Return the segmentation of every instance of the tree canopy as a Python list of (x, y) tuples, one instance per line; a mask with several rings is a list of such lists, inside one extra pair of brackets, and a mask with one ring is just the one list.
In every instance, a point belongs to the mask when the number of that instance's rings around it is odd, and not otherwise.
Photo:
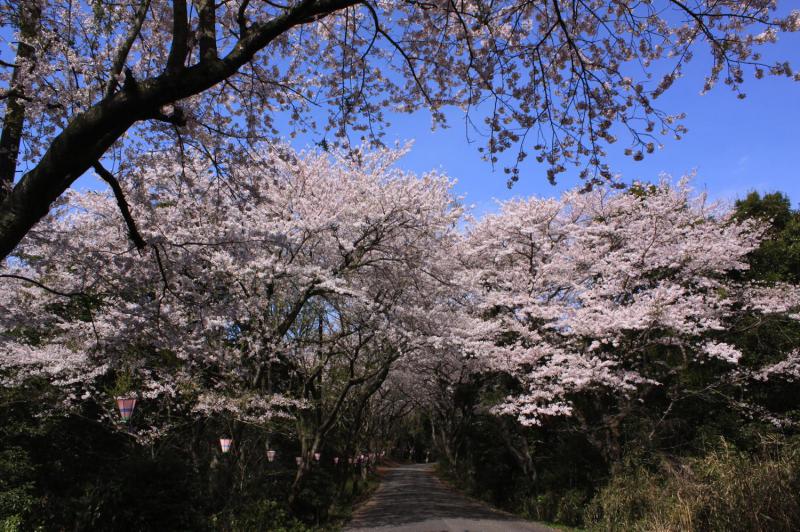
[(6, 257), (76, 179), (92, 168), (117, 191), (118, 172), (144, 152), (157, 149), (179, 154), (188, 145), (202, 146), (211, 161), (236, 140), (263, 140), (306, 130), (331, 133), (322, 143), (350, 146), (379, 141), (388, 112), (411, 112), (427, 107), (436, 123), (443, 123), (447, 107), (458, 107), (483, 140), (485, 158), (505, 167), (511, 183), (518, 178), (518, 164), (530, 154), (547, 163), (551, 180), (573, 162), (590, 185), (612, 176), (602, 156), (622, 131), (632, 142), (626, 152), (636, 160), (657, 148), (660, 135), (685, 133), (680, 110), (660, 110), (655, 102), (681, 75), (685, 64), (699, 51), (713, 58), (704, 89), (722, 81), (740, 94), (745, 77), (772, 74), (797, 78), (788, 62), (764, 63), (758, 47), (777, 39), (780, 32), (800, 30), (800, 15), (796, 10), (778, 17), (776, 2), (682, 0), (545, 2), (299, 0), (285, 3), (239, 0), (221, 2), (176, 0), (75, 1), (5, 0), (0, 3), (0, 22), (14, 57), (0, 63), (0, 95), (5, 104), (0, 145), (0, 255)]

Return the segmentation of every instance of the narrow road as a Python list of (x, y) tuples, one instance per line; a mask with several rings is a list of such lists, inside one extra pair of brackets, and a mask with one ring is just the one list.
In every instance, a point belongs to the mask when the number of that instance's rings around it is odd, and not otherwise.
[(446, 486), (433, 475), (432, 464), (419, 464), (392, 468), (387, 472), (375, 494), (356, 512), (345, 532), (363, 532), (370, 531), (393, 532), (554, 532), (553, 529), (506, 514), (472, 500)]

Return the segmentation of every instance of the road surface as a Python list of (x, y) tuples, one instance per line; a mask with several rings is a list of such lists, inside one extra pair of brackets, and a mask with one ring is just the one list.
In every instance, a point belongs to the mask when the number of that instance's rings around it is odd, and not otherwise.
[(355, 512), (346, 532), (364, 532), (368, 531), (393, 532), (553, 532), (553, 529), (500, 512), (468, 498), (444, 485), (432, 474), (432, 464), (418, 464), (393, 468), (388, 470), (375, 494)]

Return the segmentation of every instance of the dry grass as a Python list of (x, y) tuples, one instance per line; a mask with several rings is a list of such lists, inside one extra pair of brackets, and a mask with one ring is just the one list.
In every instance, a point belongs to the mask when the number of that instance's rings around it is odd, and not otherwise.
[(640, 467), (626, 473), (615, 475), (611, 482), (594, 498), (587, 512), (587, 520), (593, 528), (605, 530), (678, 531), (698, 530), (707, 531), (789, 531), (800, 530), (800, 442), (789, 443), (774, 440), (764, 443), (761, 452), (753, 456), (736, 450), (724, 442), (717, 448), (701, 458), (685, 459), (675, 462), (664, 460), (656, 472)]

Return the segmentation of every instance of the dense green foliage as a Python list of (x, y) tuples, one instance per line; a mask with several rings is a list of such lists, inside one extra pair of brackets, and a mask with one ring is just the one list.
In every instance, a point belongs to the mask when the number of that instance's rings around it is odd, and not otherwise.
[[(236, 445), (231, 453), (221, 454), (217, 439), (222, 429), (214, 419), (203, 422), (186, 419), (184, 427), (152, 445), (137, 444), (131, 436), (96, 421), (96, 413), (88, 411), (66, 417), (41, 417), (39, 405), (48, 400), (46, 384), (39, 387), (4, 389), (0, 398), (0, 531), (49, 530), (66, 525), (75, 530), (310, 530), (346, 518), (349, 506), (364, 494), (369, 485), (353, 466), (322, 461), (311, 468), (295, 501), (289, 502), (296, 470), (297, 441), (274, 432), (268, 445), (266, 431), (258, 427), (235, 426)], [(274, 464), (267, 461), (265, 450), (269, 447), (278, 451)]]
[[(445, 474), (474, 494), (500, 506), (532, 518), (600, 530), (800, 530), (800, 446), (795, 423), (769, 423), (757, 410), (762, 405), (796, 423), (800, 409), (800, 382), (760, 384), (751, 380), (722, 379), (716, 364), (688, 365), (666, 347), (653, 346), (646, 355), (663, 385), (648, 390), (642, 402), (599, 394), (575, 399), (575, 416), (526, 429), (486, 411), (498, 398), (515, 391), (516, 383), (500, 376), (473, 377), (453, 395), (456, 405), (448, 414), (432, 412), (433, 426), (448, 417), (449, 436), (435, 440)], [(785, 195), (752, 193), (736, 204), (736, 219), (756, 218), (768, 224), (765, 242), (749, 256), (750, 268), (744, 275), (751, 281), (800, 283), (800, 211), (792, 210)], [(740, 347), (744, 355), (740, 363), (744, 369), (768, 362), (775, 353), (800, 347), (800, 327), (795, 320), (746, 317), (721, 333), (722, 339)]]
[(765, 194), (762, 198), (757, 192), (751, 192), (746, 198), (736, 202), (736, 215), (737, 219), (755, 218), (767, 222), (769, 226), (766, 240), (757, 251), (752, 254), (750, 262), (751, 267), (750, 274), (754, 279), (769, 281), (783, 281), (795, 283), (800, 282), (800, 214), (796, 211), (792, 211), (789, 198), (780, 193)]

